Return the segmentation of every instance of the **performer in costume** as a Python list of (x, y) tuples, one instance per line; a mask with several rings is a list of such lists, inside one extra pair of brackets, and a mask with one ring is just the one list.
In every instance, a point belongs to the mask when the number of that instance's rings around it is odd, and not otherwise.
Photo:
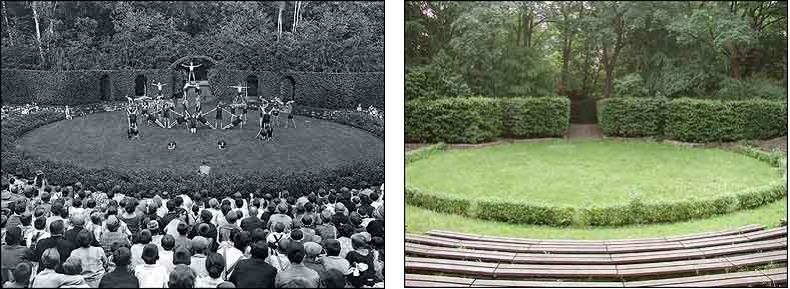
[(220, 150), (224, 150), (226, 146), (226, 142), (223, 140), (219, 140), (218, 143), (218, 149)]
[(223, 105), (224, 105), (222, 101), (219, 101), (218, 105), (216, 106), (214, 110), (216, 110), (215, 121), (215, 128), (220, 128), (223, 126), (222, 119)]
[(293, 107), (293, 103), (296, 102), (292, 100), (287, 102), (286, 102), (284, 106), (283, 113), (287, 114), (287, 120), (285, 124), (285, 129), (286, 127), (287, 129), (289, 121), (293, 126), (293, 128), (296, 128), (295, 121), (292, 113)]
[(175, 150), (176, 148), (176, 142), (172, 141), (171, 140), (168, 144), (168, 150)]
[(196, 133), (197, 119), (197, 115), (192, 115), (188, 120), (188, 124), (190, 133), (194, 134)]
[(223, 130), (226, 129), (234, 128), (242, 123), (241, 115), (239, 115), (231, 114), (231, 122), (222, 128)]
[(203, 64), (194, 65), (193, 61), (190, 61), (190, 65), (187, 65), (181, 64), (181, 66), (190, 68), (189, 69), (188, 80), (192, 80), (196, 81), (194, 72), (194, 68), (201, 66)]
[(70, 120), (71, 118), (72, 120), (71, 110), (67, 104), (65, 107), (65, 118)]
[(279, 116), (280, 110), (283, 105), (283, 104), (279, 97), (275, 97), (272, 104), (271, 113), (273, 117), (275, 127), (280, 125), (279, 120)]

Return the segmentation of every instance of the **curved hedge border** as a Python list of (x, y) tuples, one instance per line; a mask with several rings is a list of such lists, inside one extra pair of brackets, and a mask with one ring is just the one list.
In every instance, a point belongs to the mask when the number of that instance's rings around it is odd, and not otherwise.
[[(779, 200), (787, 195), (787, 180), (785, 155), (776, 153), (768, 153), (749, 147), (743, 147), (736, 151), (781, 169), (784, 176), (782, 180), (738, 194), (710, 199), (691, 200), (679, 202), (666, 202), (650, 203), (635, 199), (625, 206), (581, 208), (495, 201), (477, 201), (448, 198), (429, 193), (407, 184), (406, 193), (407, 204), (424, 208), (443, 213), (451, 213), (480, 219), (520, 224), (559, 226), (615, 226), (678, 222), (720, 215), (740, 210), (755, 208)], [(409, 163), (426, 157), (430, 154), (444, 149), (444, 145), (426, 147), (415, 151), (411, 155), (407, 153), (406, 162)]]
[(535, 137), (561, 137), (568, 130), (570, 115), (570, 101), (566, 98), (557, 97), (511, 98), (459, 97), (455, 98), (427, 99), (420, 99), (408, 101), (405, 106), (406, 120), (405, 128), (406, 140), (410, 142), (419, 142), (476, 143), (488, 141), (498, 137), (530, 138)]
[(320, 188), (363, 187), (384, 183), (384, 163), (376, 161), (364, 161), (330, 169), (292, 173), (271, 172), (264, 175), (250, 173), (238, 174), (214, 174), (208, 177), (160, 170), (123, 170), (116, 168), (90, 169), (66, 163), (51, 161), (17, 150), (14, 142), (25, 133), (38, 127), (64, 119), (63, 114), (50, 111), (42, 111), (3, 119), (0, 134), (2, 138), (2, 156), (0, 164), (0, 170), (3, 174), (20, 172), (27, 175), (40, 168), (48, 175), (48, 180), (52, 183), (69, 185), (80, 182), (89, 187), (101, 184), (106, 187), (120, 186), (125, 192), (142, 192), (144, 197), (151, 197), (155, 191), (163, 191), (183, 193), (206, 189), (213, 196), (226, 196), (237, 191), (253, 192), (259, 189), (264, 193), (275, 193), (285, 190), (299, 194), (312, 192)]
[(641, 137), (662, 137), (687, 142), (703, 142), (766, 139), (787, 134), (787, 103), (781, 101), (759, 100), (729, 101), (690, 99), (685, 98), (672, 100), (649, 98), (612, 98), (601, 101), (601, 126), (606, 136)]

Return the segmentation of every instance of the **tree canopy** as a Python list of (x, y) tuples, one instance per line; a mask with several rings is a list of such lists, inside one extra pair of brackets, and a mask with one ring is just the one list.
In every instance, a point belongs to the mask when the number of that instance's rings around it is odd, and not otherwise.
[(173, 61), (186, 55), (207, 55), (237, 69), (274, 70), (285, 68), (301, 71), (334, 72), (384, 71), (384, 2), (316, 2), (294, 1), (258, 2), (234, 1), (136, 1), (120, 2), (2, 1), (2, 68), (58, 70), (93, 69), (136, 69), (165, 68)]
[(753, 98), (770, 98), (783, 99), (787, 97), (787, 1), (766, 1), (754, 2), (738, 1), (716, 2), (712, 1), (638, 2), (615, 1), (472, 2), (413, 1), (405, 3), (406, 98), (478, 95), (502, 97), (515, 96), (565, 95), (573, 97), (689, 97), (730, 99)]

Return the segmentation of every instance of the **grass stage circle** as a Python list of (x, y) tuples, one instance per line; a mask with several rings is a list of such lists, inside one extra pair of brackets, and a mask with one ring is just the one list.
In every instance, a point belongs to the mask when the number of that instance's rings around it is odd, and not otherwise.
[[(126, 134), (127, 125), (125, 112), (118, 111), (87, 115), (83, 117), (60, 121), (40, 127), (26, 134), (17, 143), (18, 149), (50, 160), (69, 163), (86, 168), (141, 169), (155, 169), (194, 173), (205, 159), (212, 168), (212, 173), (267, 173), (278, 171), (285, 173), (330, 169), (366, 160), (383, 161), (383, 141), (363, 130), (324, 120), (295, 116), (297, 128), (274, 128), (274, 140), (264, 143), (254, 138), (258, 131), (258, 114), (254, 111), (248, 114), (248, 124), (243, 129), (215, 130), (199, 125), (196, 134), (190, 134), (183, 124), (169, 129), (146, 125), (142, 117), (138, 117), (141, 138), (129, 141)], [(227, 144), (226, 150), (218, 150), (217, 143), (219, 139), (224, 139)], [(172, 151), (166, 149), (171, 140), (177, 142), (177, 149)], [(281, 124), (286, 121), (286, 117), (280, 117)], [(214, 118), (208, 117), (212, 124)]]
[(651, 202), (677, 202), (689, 199), (709, 199), (741, 193), (745, 190), (765, 185), (780, 178), (775, 168), (761, 161), (742, 155), (715, 149), (686, 148), (666, 144), (601, 140), (572, 141), (561, 140), (544, 142), (497, 145), (484, 148), (440, 151), (408, 164), (406, 172), (407, 184), (423, 192), (443, 198), (462, 199), (473, 201), (496, 201), (566, 207), (607, 207), (625, 205), (635, 198)]

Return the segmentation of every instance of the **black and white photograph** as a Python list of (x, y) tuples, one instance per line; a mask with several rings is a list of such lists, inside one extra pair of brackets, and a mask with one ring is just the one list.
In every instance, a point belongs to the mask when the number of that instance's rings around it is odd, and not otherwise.
[(375, 288), (384, 286), (384, 85), (384, 2), (239, 1), (2, 1), (1, 40), (2, 207), (2, 288)]

